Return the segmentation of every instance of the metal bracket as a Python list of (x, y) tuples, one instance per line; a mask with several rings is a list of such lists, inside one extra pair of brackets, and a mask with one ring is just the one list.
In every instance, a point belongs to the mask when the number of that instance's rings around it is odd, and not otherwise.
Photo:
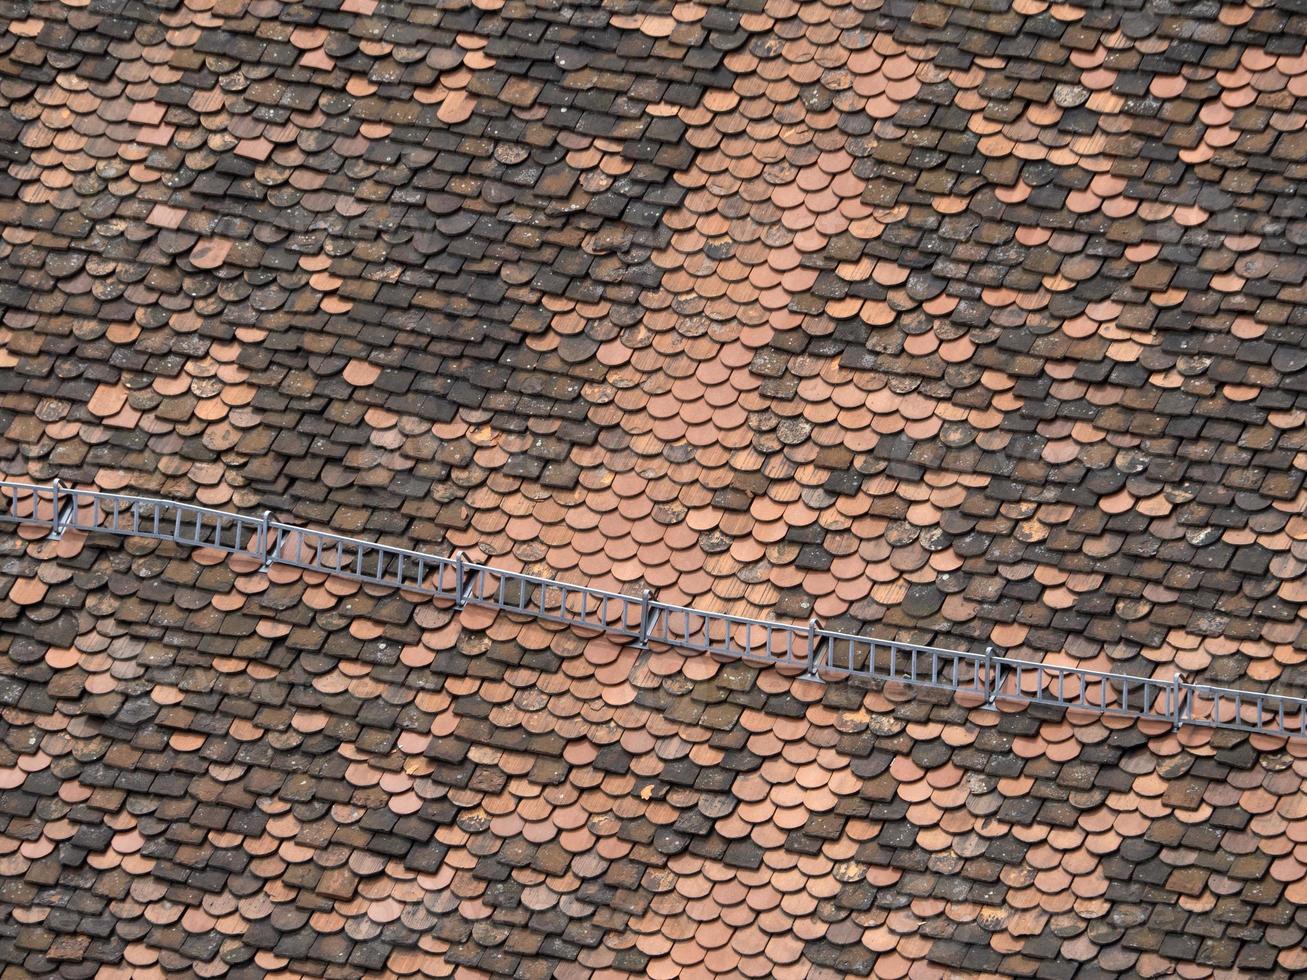
[(803, 675), (803, 679), (818, 681), (822, 680), (819, 669), (819, 650), (824, 637), (819, 635), (819, 624), (815, 617), (808, 622), (807, 641), (807, 663)]
[(57, 541), (61, 539), (75, 515), (76, 501), (72, 494), (62, 495), (64, 487), (57, 478), (52, 485), (52, 506), (53, 512), (51, 532), (48, 539)]
[(999, 670), (1001, 670), (1001, 661), (996, 661), (994, 646), (986, 646), (984, 665), (985, 663), (985, 704), (993, 706), (997, 697), (999, 685)]
[(464, 553), (461, 550), (455, 553), (455, 608), (460, 611), (466, 606), (471, 594), (472, 584), (468, 577)]
[(267, 571), (277, 557), (273, 550), (269, 549), (270, 526), (272, 517), (271, 511), (263, 510), (261, 517), (261, 522), (258, 534), (258, 546), (261, 565), (261, 570)]
[(639, 633), (636, 645), (636, 649), (648, 649), (650, 637), (657, 613), (653, 606), (654, 594), (652, 590), (645, 588), (641, 597)]
[(1181, 727), (1184, 708), (1188, 701), (1188, 690), (1182, 691), (1182, 675), (1178, 673), (1172, 677), (1171, 686), (1171, 707), (1173, 731), (1178, 731)]

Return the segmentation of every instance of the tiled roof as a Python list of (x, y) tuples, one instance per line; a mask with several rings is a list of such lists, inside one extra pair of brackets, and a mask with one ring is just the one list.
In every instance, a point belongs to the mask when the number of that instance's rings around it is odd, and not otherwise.
[[(184, 0), (150, 5), (81, 0), (0, 7), (0, 470), (247, 509), (625, 590), (653, 587), (664, 599), (924, 641), (991, 642), (1020, 656), (1305, 693), (1307, 582), (1307, 12), (1301, 5), (822, 2), (399, 3)], [(13, 975), (558, 975), (1099, 975), (1293, 974), (1307, 968), (1307, 762), (1296, 744), (933, 703), (610, 643), (356, 587), (147, 544), (104, 545), (73, 536), (60, 543), (5, 537), (0, 585), (0, 960)]]
[(468, 548), (615, 586), (650, 585), (668, 598), (904, 632), (984, 638), (1017, 652), (1207, 669), (1226, 682), (1252, 664), (1264, 680), (1302, 659), (1303, 485), (1307, 220), (1301, 212), (1303, 35), (1290, 13), (1223, 7), (1217, 19), (1055, 8), (1000, 13), (893, 4), (878, 10), (778, 2), (764, 11), (686, 4), (648, 15), (582, 7), (563, 17), (519, 3), (443, 11), (362, 3), (356, 11), (258, 4), (175, 10), (150, 24), (63, 6), (14, 23), (8, 31), (5, 340), (11, 366), (3, 448), (11, 472), (156, 491), (213, 505), (265, 505), (337, 528)]
[(276, 566), (265, 577), (253, 561), (157, 548), (100, 547), (76, 532), (11, 564), (20, 577), (1, 608), (10, 612), (0, 782), (0, 955), (17, 975), (86, 975), (103, 963), (182, 975), (451, 976), (814, 976), (1069, 975), (1078, 965), (1108, 974), (1214, 976), (1225, 970), (1302, 972), (1307, 870), (1302, 838), (1307, 742), (1283, 746), (1118, 720), (1041, 720), (1037, 712), (971, 712), (927, 695), (905, 700), (855, 687), (790, 680), (777, 671), (620, 646), (470, 608), (461, 613)]

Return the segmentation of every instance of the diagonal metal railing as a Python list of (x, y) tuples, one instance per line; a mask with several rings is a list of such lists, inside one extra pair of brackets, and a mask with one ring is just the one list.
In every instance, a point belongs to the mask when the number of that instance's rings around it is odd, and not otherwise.
[(258, 517), (164, 499), (51, 485), (0, 480), (0, 522), (50, 528), (53, 539), (70, 530), (156, 539), (255, 558), (264, 569), (276, 564), (335, 575), (437, 598), (460, 608), (470, 604), (633, 639), (642, 648), (654, 643), (680, 650), (793, 668), (820, 682), (845, 677), (967, 694), (993, 706), (999, 702), (1038, 705), (1134, 718), (1295, 738), (1307, 738), (1307, 699), (1274, 693), (1216, 687), (1175, 678), (1165, 680), (1020, 660), (987, 649), (980, 653), (911, 644), (829, 630), (815, 622), (796, 624), (706, 611), (659, 601), (649, 592), (629, 595), (469, 562), (460, 554), (444, 557), (274, 521), (269, 511)]

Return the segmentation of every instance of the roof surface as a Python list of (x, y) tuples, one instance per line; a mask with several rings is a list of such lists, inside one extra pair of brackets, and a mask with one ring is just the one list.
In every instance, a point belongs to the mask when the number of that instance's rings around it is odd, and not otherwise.
[[(0, 467), (7, 474), (257, 509), (355, 533), (692, 604), (1103, 668), (1305, 693), (1307, 649), (1307, 12), (1299, 4), (793, 3), (303, 3), (198, 0), (153, 5), (94, 1), (0, 7)], [(652, 652), (276, 569), (272, 574), (163, 546), (68, 537), (61, 543), (6, 537), (0, 577), (0, 962), (22, 974), (577, 976), (1291, 975), (1307, 968), (1307, 748), (1248, 737), (964, 707)]]

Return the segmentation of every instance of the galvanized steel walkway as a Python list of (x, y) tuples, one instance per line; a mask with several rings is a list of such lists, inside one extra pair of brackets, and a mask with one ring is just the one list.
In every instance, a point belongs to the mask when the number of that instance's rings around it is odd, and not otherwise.
[(642, 647), (653, 643), (689, 652), (793, 668), (820, 682), (848, 677), (970, 694), (987, 703), (1036, 704), (1118, 716), (1307, 739), (1307, 699), (1188, 683), (1179, 678), (1162, 680), (1019, 660), (993, 652), (975, 653), (895, 642), (828, 630), (814, 623), (793, 624), (711, 612), (660, 602), (648, 592), (633, 596), (467, 562), (462, 555), (442, 557), (274, 521), (268, 511), (257, 517), (156, 498), (0, 480), (0, 522), (51, 528), (52, 539), (70, 530), (150, 538), (256, 558), (264, 568), (277, 564), (340, 576), (445, 600), (458, 608), (471, 604), (633, 639)]

